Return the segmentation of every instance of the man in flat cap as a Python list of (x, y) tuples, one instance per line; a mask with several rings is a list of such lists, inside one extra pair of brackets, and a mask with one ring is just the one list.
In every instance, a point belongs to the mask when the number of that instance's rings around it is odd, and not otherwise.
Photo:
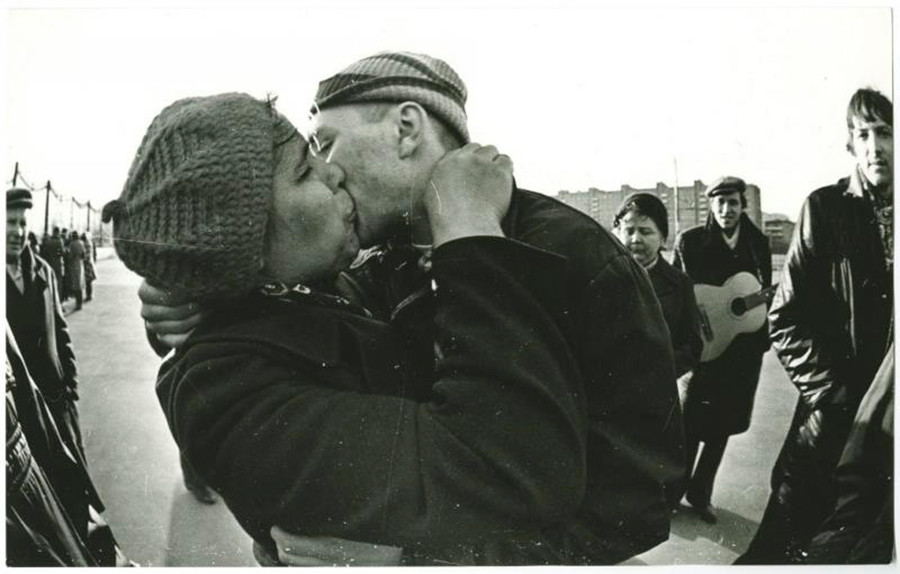
[[(560, 516), (557, 524), (517, 524), (467, 548), (449, 549), (443, 560), (476, 564), (616, 564), (667, 540), (670, 519), (661, 484), (683, 473), (683, 438), (671, 345), (662, 312), (645, 272), (609, 232), (585, 215), (550, 197), (515, 187), (502, 227), (505, 235), (567, 258), (569, 307), (562, 318), (586, 384), (582, 394), (589, 422), (585, 431), (587, 478), (583, 503), (575, 515)], [(342, 278), (341, 291), (395, 325), (407, 341), (412, 367), (423, 377), (431, 377), (434, 352), (429, 326), (433, 307), (428, 262), (431, 238), (423, 207), (426, 197), (439, 200), (443, 191), (432, 184), (432, 173), (445, 154), (456, 149), (455, 161), (473, 176), (466, 181), (477, 186), (480, 163), (469, 140), (465, 107), (467, 93), (463, 81), (447, 63), (427, 55), (391, 51), (367, 57), (320, 83), (313, 107), (309, 138), (312, 151), (343, 172), (342, 185), (354, 200), (358, 217), (358, 236), (363, 247), (380, 246), (369, 253), (367, 260)], [(278, 536), (280, 559), (290, 564), (300, 548), (310, 548), (310, 540)], [(144, 286), (144, 318), (155, 319), (155, 300)], [(332, 535), (348, 516), (335, 516), (332, 531), (295, 534)], [(360, 512), (367, 512), (364, 493), (351, 493), (361, 503)], [(460, 500), (460, 512), (471, 512), (468, 501)], [(327, 561), (328, 546), (321, 546), (319, 556)], [(478, 152), (498, 154), (491, 145)], [(300, 556), (297, 563), (309, 564), (309, 556)], [(346, 504), (348, 493), (334, 492)], [(522, 333), (523, 345), (528, 345), (528, 333)], [(160, 323), (159, 332), (172, 326)]]
[(82, 462), (86, 465), (77, 409), (75, 402), (78, 398), (76, 361), (66, 321), (61, 307), (57, 277), (48, 263), (33, 251), (26, 240), (28, 229), (28, 214), (33, 205), (31, 191), (21, 188), (12, 188), (7, 191), (6, 211), (7, 215), (6, 238), (6, 316), (31, 375), (47, 402), (65, 443)]
[[(746, 431), (749, 427), (763, 356), (769, 346), (767, 325), (763, 324), (756, 332), (738, 334), (718, 358), (698, 364), (685, 390), (684, 416), (687, 470), (682, 488), (675, 491), (672, 502), (678, 504), (681, 492), (685, 492), (687, 501), (702, 520), (713, 524), (718, 520), (710, 504), (714, 481), (730, 436)], [(709, 201), (709, 210), (706, 224), (683, 231), (676, 240), (673, 264), (681, 269), (697, 284), (721, 286), (738, 272), (749, 272), (756, 280), (760, 289), (771, 286), (771, 254), (767, 238), (746, 215), (746, 183), (738, 177), (726, 176), (713, 181), (705, 191)]]
[[(848, 476), (833, 478), (860, 403), (893, 341), (893, 177), (892, 102), (881, 93), (870, 89), (860, 89), (851, 98), (846, 113), (848, 136), (846, 146), (855, 163), (849, 177), (812, 192), (803, 205), (787, 256), (781, 280), (769, 315), (773, 346), (799, 394), (792, 424), (771, 476), (772, 493), (757, 534), (745, 554), (736, 562), (742, 564), (786, 564), (803, 562), (811, 538), (836, 502), (836, 486)], [(854, 520), (873, 523), (882, 503), (855, 506), (862, 513)], [(879, 485), (881, 490), (891, 494), (890, 476), (865, 481)], [(881, 548), (867, 555), (870, 560), (879, 553), (890, 557), (893, 548)], [(877, 461), (867, 468), (880, 468), (884, 461)], [(892, 449), (879, 455), (892, 456)]]

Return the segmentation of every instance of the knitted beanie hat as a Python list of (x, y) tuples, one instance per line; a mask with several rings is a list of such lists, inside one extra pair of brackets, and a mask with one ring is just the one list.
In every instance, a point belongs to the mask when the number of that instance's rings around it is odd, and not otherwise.
[(325, 109), (353, 103), (414, 101), (446, 123), (466, 144), (469, 140), (465, 107), (467, 96), (465, 84), (452, 68), (444, 61), (426, 55), (407, 52), (383, 52), (360, 60), (331, 77), (320, 82), (314, 103), (309, 113), (314, 114)]
[(103, 222), (113, 221), (114, 247), (125, 265), (155, 286), (194, 300), (223, 299), (239, 295), (263, 283), (261, 278), (267, 222), (271, 204), (276, 140), (289, 138), (297, 132), (288, 121), (274, 110), (270, 102), (260, 101), (245, 94), (230, 93), (212, 96), (181, 99), (168, 106), (152, 121), (133, 161), (121, 197), (104, 206)]

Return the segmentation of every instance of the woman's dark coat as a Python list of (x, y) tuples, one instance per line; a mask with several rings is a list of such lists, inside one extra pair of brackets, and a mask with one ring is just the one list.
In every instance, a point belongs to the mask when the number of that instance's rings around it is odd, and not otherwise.
[(502, 238), (467, 238), (441, 245), (434, 254), (436, 374), (425, 380), (409, 379), (404, 341), (390, 324), (365, 316), (344, 300), (298, 294), (276, 297), (254, 294), (208, 319), (161, 369), (157, 392), (171, 430), (182, 451), (211, 487), (219, 492), (244, 529), (274, 557), (269, 531), (273, 524), (303, 536), (329, 536), (403, 547), (406, 564), (475, 563), (486, 560), (471, 550), (491, 538), (543, 541), (546, 562), (561, 560), (551, 548), (584, 496), (585, 411), (579, 374), (557, 321), (564, 310), (565, 294), (557, 278), (566, 264), (560, 257)]
[[(749, 427), (763, 354), (768, 348), (768, 329), (765, 325), (756, 332), (739, 334), (722, 355), (715, 360), (698, 364), (688, 386), (684, 410), (685, 424), (695, 429), (700, 440), (745, 432)], [(721, 229), (710, 214), (707, 224), (685, 231), (677, 237), (673, 265), (686, 273), (694, 283), (719, 286), (736, 273), (746, 271), (757, 277), (763, 287), (771, 285), (771, 254), (767, 237), (742, 213), (737, 247), (732, 252), (723, 239)]]
[(670, 332), (674, 354), (676, 375), (680, 377), (691, 370), (698, 364), (703, 348), (703, 342), (701, 338), (699, 312), (691, 279), (681, 271), (675, 268), (660, 256), (648, 273), (655, 293), (660, 302), (665, 320)]

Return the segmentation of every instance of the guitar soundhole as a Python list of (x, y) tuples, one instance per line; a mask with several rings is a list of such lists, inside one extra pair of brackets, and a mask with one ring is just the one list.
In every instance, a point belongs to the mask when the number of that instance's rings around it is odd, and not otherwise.
[(731, 306), (731, 310), (736, 316), (740, 316), (747, 312), (747, 307), (745, 301), (739, 298), (732, 301)]

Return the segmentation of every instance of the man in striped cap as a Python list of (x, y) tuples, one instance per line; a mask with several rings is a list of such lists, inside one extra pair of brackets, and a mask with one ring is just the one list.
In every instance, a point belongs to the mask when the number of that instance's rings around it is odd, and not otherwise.
[[(590, 419), (586, 435), (588, 471), (585, 500), (578, 516), (561, 517), (561, 524), (534, 526), (558, 529), (561, 543), (547, 552), (548, 541), (536, 529), (508, 537), (503, 532), (480, 548), (483, 563), (504, 564), (520, 563), (615, 564), (663, 542), (668, 536), (669, 516), (659, 485), (664, 478), (677, 476), (682, 467), (682, 428), (677, 399), (672, 353), (660, 308), (645, 274), (613, 237), (590, 218), (544, 195), (516, 188), (503, 225), (506, 235), (569, 258), (571, 305), (567, 325), (588, 386), (584, 394)], [(357, 204), (361, 245), (387, 245), (344, 278), (349, 291), (390, 318), (405, 334), (415, 359), (431, 358), (430, 337), (421, 337), (421, 317), (428, 307), (428, 297), (410, 297), (428, 287), (427, 266), (411, 264), (427, 258), (428, 237), (423, 205), (453, 191), (433, 185), (448, 160), (467, 167), (455, 178), (461, 186), (477, 186), (482, 166), (464, 154), (470, 147), (465, 108), (467, 87), (449, 64), (428, 55), (391, 51), (362, 59), (320, 83), (311, 112), (310, 147), (321, 157), (345, 171), (344, 185)]]
[[(675, 382), (673, 355), (661, 309), (646, 274), (612, 235), (587, 216), (547, 196), (513, 186), (509, 205), (496, 206), (504, 215), (502, 229), (507, 236), (564, 257), (569, 260), (567, 283), (570, 305), (559, 325), (568, 333), (587, 385), (580, 397), (590, 418), (584, 432), (587, 477), (583, 504), (575, 515), (561, 515), (550, 524), (514, 519), (526, 509), (510, 508), (510, 523), (519, 527), (500, 529), (492, 539), (473, 541), (458, 533), (465, 546), (447, 549), (434, 563), (493, 564), (615, 564), (666, 541), (669, 531), (669, 512), (660, 486), (683, 473), (683, 432)], [(309, 139), (312, 152), (343, 173), (340, 184), (354, 200), (357, 214), (357, 234), (363, 247), (372, 247), (367, 257), (342, 277), (337, 288), (398, 328), (408, 345), (409, 370), (429, 389), (435, 350), (431, 334), (433, 290), (428, 263), (431, 239), (425, 208), (460, 190), (485, 188), (498, 180), (497, 149), (470, 143), (465, 108), (467, 93), (464, 83), (448, 64), (429, 55), (388, 51), (362, 59), (320, 83), (312, 109)], [(274, 529), (280, 560), (285, 564), (340, 563), (357, 543), (299, 536)], [(170, 334), (163, 341), (181, 342), (194, 320), (185, 320), (185, 331), (173, 334), (173, 321), (184, 317), (184, 306), (168, 316), (159, 312), (166, 295), (142, 285), (143, 312), (150, 330)], [(471, 512), (471, 501), (459, 500), (459, 512)], [(344, 506), (354, 493), (335, 492)], [(359, 512), (373, 512), (361, 498)], [(503, 405), (497, 405), (499, 416), (504, 416)], [(520, 334), (525, 346), (530, 334)], [(475, 341), (490, 348), (491, 341)], [(378, 536), (389, 541), (389, 531)]]

